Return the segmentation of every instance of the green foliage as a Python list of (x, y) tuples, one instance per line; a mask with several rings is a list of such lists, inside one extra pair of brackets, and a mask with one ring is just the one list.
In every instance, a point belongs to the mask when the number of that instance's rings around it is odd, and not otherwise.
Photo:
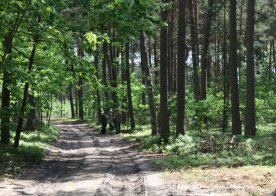
[(168, 145), (162, 144), (159, 136), (152, 137), (147, 129), (135, 132), (124, 136), (131, 141), (137, 141), (135, 140), (143, 141), (140, 147), (143, 150), (153, 152), (163, 152), (167, 154), (164, 158), (153, 161), (158, 166), (169, 169), (174, 169), (186, 167), (208, 166), (215, 167), (219, 167), (223, 166), (234, 167), (248, 165), (263, 165), (272, 166), (276, 164), (276, 157), (275, 153), (276, 149), (275, 141), (276, 137), (275, 132), (275, 124), (270, 124), (266, 126), (259, 127), (260, 131), (256, 139), (248, 139), (243, 136), (236, 137), (236, 144), (230, 144), (231, 136), (227, 134), (215, 131), (211, 131), (209, 132), (205, 131), (198, 134), (191, 132), (186, 133), (186, 135), (177, 137), (171, 137)]
[(165, 147), (166, 151), (171, 153), (179, 155), (183, 155), (193, 153), (197, 151), (196, 143), (193, 138), (187, 134), (183, 135), (185, 136), (181, 135), (171, 142), (170, 143), (170, 144)]
[(85, 37), (88, 41), (91, 46), (93, 51), (95, 51), (97, 47), (97, 42), (98, 44), (97, 39), (97, 35), (95, 33), (91, 32), (88, 33), (87, 34), (86, 32)]
[(148, 104), (144, 105), (142, 103), (142, 94), (145, 93), (146, 93), (146, 89), (144, 85), (142, 85), (141, 80), (141, 75), (134, 73), (131, 75), (131, 79), (132, 97), (134, 112), (134, 114), (137, 119), (142, 125), (148, 122), (149, 112), (148, 108), (149, 108)]
[(220, 125), (222, 121), (223, 101), (223, 95), (221, 92), (217, 93), (216, 93), (208, 95), (206, 100), (196, 101), (190, 96), (194, 95), (190, 95), (186, 100), (186, 111), (187, 117), (189, 121), (190, 127), (192, 129), (205, 130), (210, 128), (211, 127), (218, 126)]

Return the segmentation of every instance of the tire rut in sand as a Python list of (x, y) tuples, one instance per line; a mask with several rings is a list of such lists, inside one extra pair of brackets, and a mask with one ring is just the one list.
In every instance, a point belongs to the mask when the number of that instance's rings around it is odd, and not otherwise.
[(123, 142), (120, 140), (105, 138), (107, 139), (99, 139), (95, 141), (97, 147), (100, 152), (101, 156), (104, 156), (107, 160), (111, 160), (110, 168), (105, 177), (101, 185), (97, 190), (95, 195), (99, 196), (110, 195), (127, 195), (125, 196), (132, 195), (145, 195), (145, 191), (144, 180), (137, 165), (132, 159), (129, 153), (121, 148)]
[[(93, 141), (91, 141), (91, 133), (84, 133), (80, 132), (77, 126), (63, 127), (61, 124), (60, 129), (60, 137), (58, 141), (54, 144), (50, 146), (46, 153), (46, 156), (41, 165), (35, 166), (35, 168), (29, 171), (25, 172), (25, 174), (20, 178), (31, 182), (27, 184), (23, 183), (23, 188), (19, 189), (15, 186), (14, 188), (18, 195), (57, 195), (56, 192), (61, 189), (60, 184), (71, 181), (82, 168), (84, 167), (85, 153), (79, 150), (84, 146), (94, 146)], [(90, 140), (89, 144), (83, 144), (83, 136)]]
[(147, 158), (140, 153), (134, 150), (118, 135), (107, 135), (103, 136), (96, 131), (89, 128), (87, 124), (76, 124), (60, 123), (56, 125), (60, 130), (60, 137), (56, 143), (50, 146), (45, 158), (42, 163), (26, 171), (20, 179), (8, 181), (5, 184), (10, 187), (4, 189), (4, 194), (2, 188), (0, 195), (7, 195), (13, 196), (22, 195), (73, 195), (119, 196), (123, 195), (127, 196), (152, 195), (169, 195), (166, 187), (157, 172), (153, 172), (150, 166)]

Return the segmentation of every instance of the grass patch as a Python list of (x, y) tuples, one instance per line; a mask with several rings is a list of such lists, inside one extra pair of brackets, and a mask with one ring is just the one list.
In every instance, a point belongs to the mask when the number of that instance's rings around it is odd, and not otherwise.
[(144, 141), (150, 138), (149, 136), (151, 135), (150, 126), (146, 125), (148, 126), (143, 125), (145, 126), (138, 126), (131, 132), (123, 134), (123, 136), (126, 140), (127, 141), (129, 142)]
[(57, 140), (58, 134), (58, 130), (54, 127), (50, 126), (48, 130), (40, 131), (34, 131), (30, 132), (28, 131), (22, 132), (20, 143), (20, 145), (17, 149), (11, 146), (0, 145), (0, 180), (5, 177), (10, 178), (14, 178), (20, 175), (26, 167), (30, 167), (34, 164), (40, 163), (43, 158), (45, 154), (45, 150), (48, 144), (53, 142)]
[(230, 144), (231, 136), (229, 133), (222, 133), (217, 130), (212, 130), (204, 132), (189, 131), (185, 136), (181, 136), (177, 138), (173, 137), (170, 137), (169, 144), (166, 145), (162, 143), (159, 136), (150, 136), (150, 127), (146, 127), (142, 130), (137, 130), (130, 134), (124, 134), (123, 136), (130, 142), (139, 140), (143, 142), (140, 146), (141, 150), (149, 152), (162, 152), (166, 154), (163, 158), (154, 160), (153, 163), (157, 166), (162, 168), (172, 170), (193, 167), (234, 167), (255, 165), (266, 166), (276, 166), (276, 124), (268, 124), (264, 126), (258, 126), (258, 134), (255, 139), (249, 139), (239, 135), (236, 139), (236, 143), (234, 146)]

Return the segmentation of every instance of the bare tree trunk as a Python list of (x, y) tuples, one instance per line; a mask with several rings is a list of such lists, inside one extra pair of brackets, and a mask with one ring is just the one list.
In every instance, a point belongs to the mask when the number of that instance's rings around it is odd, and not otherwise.
[[(78, 85), (79, 86), (78, 93), (78, 102), (79, 116), (80, 120), (84, 120), (84, 111), (83, 98), (83, 94), (84, 88), (83, 90), (84, 84), (83, 78), (79, 78)], [(79, 40), (78, 41), (78, 56), (82, 58), (83, 56), (84, 58), (84, 53), (80, 45)]]
[[(97, 109), (97, 114), (98, 122), (101, 122), (101, 99), (100, 94), (99, 87), (97, 87), (96, 91), (97, 107), (96, 105)], [(94, 61), (96, 72), (96, 77), (99, 81), (99, 54), (97, 50), (94, 55)]]
[(135, 127), (134, 115), (133, 108), (132, 97), (131, 86), (130, 73), (129, 56), (129, 44), (127, 41), (125, 44), (125, 49), (126, 55), (125, 53), (126, 63), (126, 75), (127, 89), (128, 105), (128, 112), (130, 120), (130, 123), (131, 129), (134, 129)]
[(212, 18), (214, 14), (213, 6), (214, 2), (214, 0), (208, 0), (208, 6), (206, 16), (206, 20), (204, 28), (204, 33), (202, 50), (201, 63), (201, 100), (207, 99), (206, 98), (206, 84), (207, 76), (208, 60), (209, 42), (210, 42), (211, 24)]
[(193, 0), (189, 0), (189, 7), (190, 25), (191, 38), (192, 46), (192, 53), (193, 71), (193, 82), (194, 96), (196, 101), (198, 101), (200, 98), (200, 88), (199, 84), (198, 67), (198, 57), (196, 44), (196, 40), (195, 29), (196, 27), (194, 23), (195, 18), (194, 20), (193, 4)]
[(154, 65), (155, 69), (154, 76), (154, 84), (159, 84), (159, 72), (158, 68), (159, 66), (158, 62), (157, 49), (157, 39), (158, 38), (154, 37), (154, 43), (153, 45), (154, 49), (153, 53), (154, 51)]
[(228, 124), (229, 102), (229, 86), (230, 88), (229, 81), (229, 71), (227, 61), (227, 43), (226, 39), (227, 39), (226, 20), (226, 0), (224, 0), (224, 17), (223, 28), (224, 30), (222, 51), (223, 65), (223, 91), (224, 95), (223, 110), (222, 129), (223, 132), (225, 132), (227, 128)]
[(79, 101), (78, 91), (76, 87), (74, 88), (75, 100), (75, 106), (76, 110), (75, 108), (76, 117), (79, 117), (79, 104), (77, 103), (79, 103), (78, 99)]
[(171, 18), (171, 30), (170, 28), (171, 34), (170, 32), (171, 36), (169, 41), (170, 43), (170, 50), (169, 57), (170, 55), (171, 76), (170, 75), (171, 79), (171, 94), (175, 93), (177, 91), (175, 87), (174, 89), (174, 83), (176, 79), (176, 72), (177, 74), (176, 66), (174, 60), (174, 28), (175, 15), (176, 9), (176, 4), (175, 0), (172, 0), (173, 5), (172, 9)]
[(167, 12), (169, 12), (168, 17), (168, 46), (167, 50), (168, 56), (168, 88), (169, 96), (171, 96), (173, 92), (172, 93), (173, 76), (173, 69), (172, 60), (173, 58), (171, 54), (172, 54), (173, 50), (173, 34), (174, 16), (174, 6), (175, 2), (174, 0), (170, 0), (171, 4), (172, 2), (172, 8)]
[(78, 84), (80, 88), (79, 87), (78, 94), (78, 102), (79, 116), (80, 120), (84, 120), (84, 115), (83, 100), (83, 80), (81, 79), (79, 79)]
[(236, 0), (230, 0), (230, 22), (229, 20), (230, 25), (229, 30), (230, 28), (230, 44), (229, 49), (230, 47), (229, 56), (230, 75), (231, 85), (231, 98), (232, 118), (232, 131), (233, 135), (240, 134), (241, 134), (241, 128), (239, 102), (239, 92), (238, 85), (237, 64), (237, 40), (236, 19)]
[[(10, 95), (11, 93), (9, 89), (9, 86), (12, 81), (12, 77), (11, 73), (7, 70), (9, 65), (8, 64), (7, 62), (9, 62), (11, 59), (10, 55), (7, 59), (6, 62), (0, 62), (2, 63), (3, 75), (2, 94), (1, 101), (2, 99), (2, 113), (3, 111), (1, 118), (1, 143), (4, 144), (9, 144), (10, 140)], [(13, 41), (11, 35), (9, 35), (5, 37), (5, 39), (3, 45), (6, 51), (7, 55), (9, 55), (13, 52), (12, 51), (12, 43)]]
[[(124, 53), (122, 48), (120, 52), (121, 54), (120, 60), (121, 70), (121, 84), (125, 85), (127, 83), (126, 74), (126, 60), (125, 53), (126, 53), (125, 51)], [(121, 107), (122, 119), (122, 123), (125, 124), (126, 124), (127, 120), (127, 98), (128, 98), (127, 96), (123, 96), (122, 98), (121, 96)]]
[[(161, 28), (160, 37), (160, 134), (162, 139), (167, 143), (169, 138), (170, 132), (169, 122), (168, 101), (168, 97), (167, 89), (168, 91), (167, 82), (168, 58), (166, 57), (168, 56), (167, 51), (167, 27), (163, 27)], [(168, 11), (164, 9), (161, 13), (161, 17), (162, 21), (167, 22), (168, 15)], [(168, 1), (166, 0), (162, 0), (163, 3), (168, 3)]]
[[(198, 14), (199, 13), (198, 9), (199, 5), (198, 6), (199, 2), (198, 1), (200, 0), (193, 0), (193, 4), (194, 16), (194, 27), (195, 25), (194, 32), (195, 44), (195, 48), (198, 65), (199, 65), (199, 53), (200, 55), (199, 50), (198, 32), (198, 23), (199, 19)], [(200, 89), (199, 92), (200, 94)]]
[[(143, 77), (143, 76), (145, 72), (145, 66), (142, 62), (141, 60), (141, 69), (142, 81), (142, 85), (146, 87), (146, 84), (145, 77)], [(142, 105), (146, 105), (146, 94), (143, 90), (141, 99)], [(139, 55), (142, 56), (142, 54)]]
[(62, 119), (63, 115), (63, 94), (61, 94), (59, 95), (60, 101), (60, 116)]
[(256, 125), (255, 104), (255, 84), (254, 63), (254, 28), (255, 16), (254, 12), (255, 8), (255, 0), (248, 0), (247, 11), (247, 21), (246, 42), (246, 51), (247, 63), (247, 67), (246, 74), (247, 72), (246, 89), (246, 97), (245, 118), (245, 135), (249, 137), (255, 137), (256, 133)]
[(176, 130), (176, 134), (179, 135), (179, 134), (184, 135), (185, 133), (184, 122), (185, 124), (185, 80), (182, 79), (185, 78), (185, 68), (186, 64), (185, 59), (185, 52), (186, 48), (185, 41), (185, 33), (186, 35), (185, 28), (185, 24), (186, 26), (185, 20), (186, 14), (185, 16), (186, 1), (178, 1), (179, 12), (178, 13), (178, 53), (177, 58), (178, 56), (177, 63), (178, 61), (177, 72), (177, 115)]
[(72, 94), (73, 85), (71, 84), (69, 84), (69, 88), (68, 89), (69, 93), (69, 97), (71, 112), (71, 118), (75, 118), (75, 112), (74, 108), (73, 93)]
[(151, 40), (151, 36), (148, 36), (148, 57), (149, 67), (152, 68), (152, 49)]
[[(109, 65), (108, 62), (108, 57), (107, 46), (107, 42), (104, 42), (103, 45), (103, 53), (102, 70), (102, 83), (104, 87), (104, 109), (109, 111), (110, 107), (109, 102), (109, 94), (107, 90), (107, 65)], [(110, 78), (110, 75), (109, 76)]]
[[(118, 99), (116, 89), (117, 91), (117, 76), (116, 65), (114, 59), (116, 56), (115, 48), (114, 46), (113, 48), (111, 43), (109, 46), (110, 67), (111, 72), (110, 79), (111, 79), (110, 82), (112, 89), (112, 95), (114, 107), (118, 107)], [(112, 36), (114, 40), (115, 38), (115, 32), (113, 29), (113, 33)]]
[[(17, 148), (19, 145), (20, 137), (23, 125), (25, 109), (26, 109), (28, 95), (29, 93), (29, 84), (30, 86), (28, 79), (25, 83), (24, 88), (23, 98), (20, 110), (20, 115), (18, 119), (18, 122), (16, 130), (16, 134), (14, 142), (14, 146)], [(31, 74), (32, 69), (34, 61), (34, 59), (36, 51), (38, 40), (38, 36), (35, 36), (32, 50), (30, 58), (29, 57), (28, 72), (27, 70), (28, 75)], [(38, 24), (40, 22), (40, 18), (39, 17), (39, 21)]]
[(53, 107), (52, 108), (53, 104), (53, 96), (54, 95), (50, 94), (50, 108), (48, 112), (48, 118), (47, 127), (49, 128), (51, 120), (51, 118)]
[(244, 33), (243, 26), (243, 6), (244, 0), (241, 0), (240, 3), (240, 10), (239, 27), (239, 41), (238, 46), (239, 44), (238, 49), (239, 50), (238, 57), (238, 67), (239, 71), (238, 73), (238, 77), (241, 78), (241, 72), (242, 62), (244, 58), (243, 55), (243, 31)]
[(273, 47), (272, 52), (273, 50), (272, 54), (274, 67), (275, 73), (276, 71), (276, 57), (275, 46), (275, 42), (273, 39), (272, 45), (272, 49)]
[(140, 41), (141, 59), (141, 65), (142, 63), (145, 70), (144, 74), (143, 72), (143, 77), (145, 80), (146, 86), (148, 98), (149, 100), (149, 104), (151, 119), (151, 123), (152, 135), (157, 135), (157, 122), (156, 117), (155, 104), (153, 90), (151, 81), (151, 77), (147, 60), (147, 53), (146, 51), (144, 34), (141, 30), (140, 37)]
[(270, 43), (269, 50), (269, 58), (268, 73), (268, 82), (269, 90), (271, 87), (271, 77), (272, 73), (271, 75), (272, 71), (272, 55), (273, 43), (273, 39)]

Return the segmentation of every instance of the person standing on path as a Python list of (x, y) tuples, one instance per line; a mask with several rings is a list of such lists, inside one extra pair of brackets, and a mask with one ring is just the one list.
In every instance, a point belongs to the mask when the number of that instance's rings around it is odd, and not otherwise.
[(101, 116), (101, 123), (102, 125), (101, 134), (106, 134), (106, 129), (109, 117), (108, 111), (106, 111), (102, 113)]
[(122, 115), (120, 111), (119, 112), (119, 108), (116, 108), (114, 111), (114, 117), (113, 121), (114, 119), (114, 123), (115, 129), (117, 134), (121, 132), (121, 127)]

